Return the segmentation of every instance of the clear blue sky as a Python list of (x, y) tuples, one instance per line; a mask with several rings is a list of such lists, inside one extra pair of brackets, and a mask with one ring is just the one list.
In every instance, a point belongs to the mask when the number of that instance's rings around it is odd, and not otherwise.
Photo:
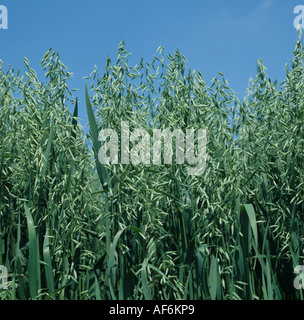
[(243, 98), (250, 77), (255, 77), (257, 58), (262, 59), (270, 77), (274, 80), (283, 81), (285, 74), (284, 65), (290, 61), (298, 35), (292, 24), (296, 16), (293, 12), (295, 5), (304, 4), (297, 0), (165, 0), (89, 0), (85, 1), (73, 0), (0, 0), (0, 4), (7, 6), (9, 14), (9, 30), (0, 30), (0, 58), (6, 66), (10, 64), (17, 69), (23, 67), (23, 57), (28, 57), (31, 66), (40, 74), (39, 66), (42, 56), (50, 47), (59, 52), (61, 59), (74, 75), (70, 88), (81, 89), (77, 93), (80, 100), (80, 115), (83, 127), (87, 120), (85, 111), (84, 94), (85, 81), (83, 77), (89, 75), (96, 64), (101, 74), (108, 54), (114, 61), (119, 43), (124, 38), (128, 52), (132, 52), (131, 64), (137, 64), (141, 57), (150, 61), (159, 45), (164, 46), (167, 53), (177, 49), (188, 58), (188, 66), (192, 69), (199, 70), (208, 84), (218, 71), (223, 72), (231, 87)]

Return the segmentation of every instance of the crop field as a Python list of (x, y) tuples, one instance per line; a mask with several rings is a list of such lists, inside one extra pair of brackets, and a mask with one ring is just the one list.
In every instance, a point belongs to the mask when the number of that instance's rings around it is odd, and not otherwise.
[[(0, 264), (7, 268), (7, 282), (0, 289), (0, 300), (220, 300), (303, 300), (303, 289), (295, 287), (295, 267), (303, 264), (304, 248), (304, 99), (304, 49), (300, 40), (296, 43), (292, 61), (286, 66), (286, 78), (281, 84), (269, 79), (261, 59), (257, 64), (257, 74), (250, 80), (246, 97), (240, 100), (221, 72), (207, 85), (201, 72), (190, 69), (182, 52), (166, 53), (161, 46), (149, 61), (140, 60), (135, 66), (129, 64), (129, 54), (123, 41), (119, 44), (116, 59), (108, 59), (100, 70), (97, 66), (83, 84), (85, 104), (89, 122), (87, 132), (79, 123), (79, 102), (76, 93), (69, 89), (70, 71), (59, 58), (59, 53), (50, 49), (42, 58), (41, 68), (46, 76), (41, 80), (25, 58), (25, 74), (0, 64)], [(98, 136), (102, 129), (112, 129), (118, 133), (118, 144), (121, 151), (121, 121), (127, 122), (130, 130), (141, 129), (151, 133), (156, 129), (206, 130), (206, 160), (204, 172), (198, 175), (188, 175), (189, 164), (176, 161), (177, 148), (174, 142), (172, 163), (102, 163), (98, 156), (102, 143)], [(200, 152), (195, 142), (195, 153)]]

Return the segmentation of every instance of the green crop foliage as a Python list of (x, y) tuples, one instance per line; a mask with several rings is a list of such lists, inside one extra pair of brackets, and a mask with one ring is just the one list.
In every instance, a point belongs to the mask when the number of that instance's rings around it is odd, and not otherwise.
[[(89, 122), (87, 135), (78, 123), (78, 99), (67, 89), (71, 74), (60, 60), (58, 54), (50, 49), (44, 56), (41, 63), (45, 76), (42, 82), (25, 58), (26, 73), (22, 75), (10, 67), (6, 70), (0, 64), (0, 264), (6, 266), (9, 271), (8, 289), (0, 289), (0, 299), (123, 300), (157, 299), (162, 300), (296, 300), (303, 299), (303, 290), (294, 289), (294, 267), (303, 263), (304, 237), (303, 201), (304, 193), (304, 125), (304, 48), (299, 40), (295, 47), (293, 60), (286, 67), (286, 79), (279, 85), (269, 79), (262, 61), (258, 59), (256, 79), (250, 79), (246, 97), (241, 101), (220, 72), (208, 87), (201, 73), (188, 68), (186, 59), (179, 51), (165, 55), (163, 47), (159, 47), (151, 62), (142, 61), (131, 67), (124, 41), (120, 43), (115, 61), (108, 58), (102, 73), (96, 66), (85, 86), (85, 102)], [(130, 130), (143, 129), (153, 136), (153, 129), (207, 130), (206, 169), (201, 175), (192, 176), (187, 173), (188, 163), (179, 164), (175, 161), (176, 148), (174, 142), (172, 164), (137, 164), (131, 163), (101, 164), (97, 154), (102, 144), (98, 135), (103, 128), (117, 131), (119, 151), (121, 147), (121, 121), (128, 122)]]

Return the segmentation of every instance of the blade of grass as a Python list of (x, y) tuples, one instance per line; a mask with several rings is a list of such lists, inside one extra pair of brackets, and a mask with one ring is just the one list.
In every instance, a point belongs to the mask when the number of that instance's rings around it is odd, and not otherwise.
[(45, 177), (48, 165), (49, 158), (52, 145), (53, 141), (54, 129), (54, 122), (53, 120), (51, 127), (48, 141), (46, 150), (44, 154), (44, 165), (42, 171), (42, 177)]
[(37, 240), (37, 237), (34, 222), (31, 214), (26, 204), (24, 204), (24, 207), (26, 215), (28, 229), (29, 241), (29, 246), (28, 269), (29, 280), (30, 294), (33, 299), (37, 297), (41, 286), (40, 281), (40, 273), (39, 250), (39, 244)]
[(216, 257), (212, 255), (208, 281), (211, 300), (216, 300), (217, 296), (219, 279), (218, 263)]
[(90, 128), (95, 158), (95, 162), (98, 174), (101, 184), (103, 188), (108, 189), (108, 184), (109, 180), (108, 175), (106, 168), (102, 165), (98, 159), (98, 152), (101, 146), (101, 144), (98, 138), (98, 131), (97, 126), (89, 97), (88, 92), (87, 86), (86, 84), (85, 91), (85, 95), (87, 112)]
[(78, 98), (76, 97), (75, 107), (74, 109), (72, 123), (72, 137), (76, 138), (77, 126), (78, 109)]
[(147, 275), (147, 268), (148, 260), (149, 259), (145, 258), (143, 264), (142, 263), (141, 273), (141, 277), (143, 290), (144, 296), (146, 300), (152, 300), (152, 299), (150, 291), (148, 284)]
[(53, 272), (52, 267), (50, 250), (49, 237), (49, 231), (47, 228), (46, 233), (44, 238), (43, 249), (43, 253), (45, 265), (45, 271), (46, 281), (48, 288), (50, 294), (54, 292), (55, 290), (55, 286)]

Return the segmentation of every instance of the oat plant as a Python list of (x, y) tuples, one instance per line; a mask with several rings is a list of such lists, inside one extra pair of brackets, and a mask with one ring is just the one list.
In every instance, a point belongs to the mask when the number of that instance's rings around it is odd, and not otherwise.
[[(130, 55), (122, 40), (114, 61), (109, 57), (101, 71), (96, 66), (84, 85), (86, 109), (89, 121), (87, 132), (80, 126), (78, 118), (78, 99), (69, 88), (70, 71), (60, 60), (58, 53), (50, 49), (43, 57), (41, 65), (44, 76), (38, 76), (26, 58), (24, 75), (10, 67), (0, 66), (0, 263), (9, 270), (7, 289), (0, 289), (0, 299), (125, 300), (158, 299), (183, 300), (278, 300), (303, 299), (303, 291), (294, 287), (294, 267), (303, 263), (303, 174), (304, 122), (303, 102), (304, 51), (301, 41), (297, 41), (292, 62), (286, 65), (286, 78), (281, 84), (271, 81), (261, 60), (257, 61), (257, 76), (250, 79), (246, 96), (242, 99), (231, 89), (225, 76), (219, 72), (208, 86), (201, 72), (189, 69), (186, 59), (178, 50), (170, 55), (160, 46), (150, 61), (141, 60), (134, 67), (129, 63)], [(153, 164), (153, 146), (150, 140), (151, 163), (123, 163), (119, 152), (118, 164), (102, 164), (97, 157), (102, 144), (98, 137), (102, 129), (112, 129), (117, 132), (119, 151), (122, 146), (121, 121), (128, 122), (130, 133), (141, 128), (153, 136), (153, 129), (207, 130), (206, 169), (201, 175), (188, 175), (188, 163), (179, 164), (176, 160), (176, 147), (174, 138), (172, 163)], [(140, 137), (129, 145), (132, 149), (141, 141)]]

